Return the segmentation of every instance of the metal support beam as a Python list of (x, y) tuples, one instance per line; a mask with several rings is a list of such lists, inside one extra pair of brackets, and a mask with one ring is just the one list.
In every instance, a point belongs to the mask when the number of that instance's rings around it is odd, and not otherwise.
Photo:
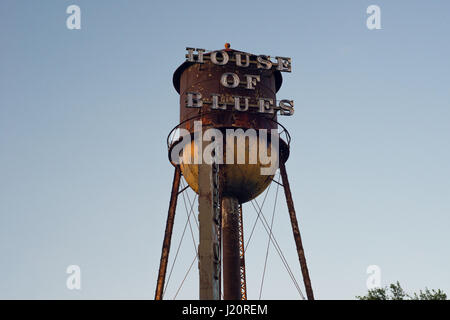
[(199, 296), (200, 300), (220, 300), (220, 268), (221, 270), (219, 236), (220, 228), (220, 213), (218, 169), (218, 165), (200, 164), (198, 180), (199, 186), (199, 230), (200, 234), (198, 254), (199, 256), (199, 283), (200, 291)]
[(245, 255), (244, 234), (243, 219), (242, 208), (242, 204), (239, 204), (239, 235), (240, 263), (240, 270), (241, 300), (247, 300), (246, 274), (245, 261)]
[(240, 256), (239, 221), (239, 204), (237, 198), (222, 196), (222, 235), (223, 257), (223, 278), (224, 300), (241, 300), (241, 282), (240, 269), (241, 261)]
[(310, 279), (305, 256), (300, 233), (297, 219), (291, 192), (284, 161), (280, 161), (280, 173), (282, 178), (282, 182), (284, 189), (288, 208), (295, 241), (300, 264), (304, 282), (306, 292), (308, 300), (314, 300), (314, 297)]
[(169, 255), (171, 241), (173, 228), (179, 188), (181, 175), (181, 171), (179, 166), (176, 166), (173, 179), (172, 188), (169, 207), (164, 238), (163, 243), (158, 276), (157, 281), (157, 285), (155, 295), (155, 300), (162, 300), (166, 273)]

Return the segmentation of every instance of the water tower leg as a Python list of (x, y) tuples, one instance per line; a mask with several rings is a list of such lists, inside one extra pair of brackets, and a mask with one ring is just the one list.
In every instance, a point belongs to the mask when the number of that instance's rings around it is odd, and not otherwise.
[(280, 161), (280, 173), (282, 178), (282, 182), (284, 189), (288, 208), (295, 241), (300, 263), (302, 273), (306, 292), (308, 300), (314, 300), (314, 297), (310, 279), (305, 256), (300, 233), (297, 219), (291, 192), (287, 175), (285, 164), (283, 161)]
[(245, 261), (245, 252), (244, 237), (244, 233), (242, 209), (242, 204), (240, 204), (239, 207), (239, 228), (240, 256), (240, 265), (241, 287), (241, 299), (243, 300), (247, 300), (246, 274)]
[(241, 264), (240, 249), (240, 245), (239, 222), (240, 218), (239, 207), (239, 203), (237, 199), (233, 197), (228, 197), (224, 196), (222, 199), (222, 235), (223, 257), (223, 278), (224, 300), (241, 300), (241, 281), (240, 268)]
[(165, 232), (161, 255), (160, 264), (155, 295), (155, 300), (162, 300), (166, 273), (169, 255), (171, 241), (173, 228), (179, 188), (181, 175), (181, 171), (179, 165), (175, 169), (170, 200)]

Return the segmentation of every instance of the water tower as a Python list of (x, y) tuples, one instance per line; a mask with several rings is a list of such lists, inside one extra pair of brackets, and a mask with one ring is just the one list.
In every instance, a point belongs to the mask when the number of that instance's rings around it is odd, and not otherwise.
[(198, 194), (199, 245), (198, 249), (199, 271), (199, 299), (219, 300), (223, 279), (223, 297), (227, 300), (237, 300), (246, 299), (245, 259), (243, 244), (242, 204), (255, 198), (265, 190), (273, 181), (275, 170), (279, 168), (308, 299), (314, 299), (285, 166), (289, 153), (290, 134), (278, 121), (278, 116), (294, 114), (293, 101), (276, 99), (276, 94), (282, 83), (282, 72), (291, 72), (291, 58), (256, 55), (232, 49), (226, 44), (225, 49), (207, 52), (203, 49), (187, 48), (186, 61), (177, 68), (173, 76), (173, 84), (180, 97), (180, 122), (170, 133), (168, 139), (169, 159), (175, 169), (155, 295), (156, 301), (162, 298), (181, 176), (183, 175), (190, 188)]

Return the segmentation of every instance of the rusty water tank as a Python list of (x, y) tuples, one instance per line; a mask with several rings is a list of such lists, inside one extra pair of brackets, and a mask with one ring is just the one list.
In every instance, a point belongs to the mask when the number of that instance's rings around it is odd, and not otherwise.
[[(204, 53), (204, 63), (186, 61), (178, 67), (173, 76), (173, 84), (180, 96), (180, 123), (177, 128), (186, 129), (193, 134), (194, 130), (194, 121), (202, 121), (203, 128), (215, 128), (224, 131), (231, 128), (254, 129), (278, 129), (277, 113), (262, 113), (258, 111), (258, 100), (261, 98), (272, 99), (276, 105), (276, 92), (280, 89), (282, 82), (281, 72), (272, 68), (270, 69), (257, 68), (257, 56), (240, 51), (229, 49), (225, 49)], [(259, 161), (255, 164), (246, 163), (242, 164), (220, 164), (222, 195), (235, 197), (242, 203), (252, 200), (264, 191), (272, 181), (274, 175), (260, 175), (262, 165)], [(252, 75), (259, 76), (259, 80), (253, 89), (248, 89), (242, 82), (238, 87), (230, 88), (221, 84), (221, 79), (225, 73), (238, 75), (240, 80), (245, 79), (245, 75)], [(182, 163), (180, 167), (183, 175), (191, 188), (198, 193), (198, 164), (190, 164)], [(187, 107), (188, 98), (187, 94), (192, 92), (200, 93), (205, 102), (200, 108)], [(235, 96), (249, 97), (248, 103), (251, 107), (246, 111), (237, 111), (233, 106)], [(282, 161), (286, 161), (289, 151), (286, 142), (280, 139), (279, 149), (281, 153), (276, 155)], [(226, 110), (220, 109), (211, 109), (212, 94), (219, 95), (219, 106), (228, 103)], [(249, 67), (237, 66), (236, 61), (236, 55), (249, 57)], [(224, 51), (229, 58), (228, 63), (221, 65), (216, 64), (211, 61), (211, 55), (216, 55), (216, 61), (222, 58)], [(183, 155), (184, 158), (192, 155), (198, 146), (192, 140), (191, 145)], [(246, 162), (249, 158), (248, 153), (250, 147), (247, 140), (246, 145)], [(225, 141), (224, 142), (224, 150), (226, 150)], [(176, 142), (169, 146), (175, 146)]]

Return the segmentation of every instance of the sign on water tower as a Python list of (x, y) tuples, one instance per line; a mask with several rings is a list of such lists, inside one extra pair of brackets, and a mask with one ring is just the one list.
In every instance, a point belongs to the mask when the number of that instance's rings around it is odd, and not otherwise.
[[(205, 64), (205, 61), (210, 61), (212, 65), (226, 67), (227, 71), (223, 67), (220, 76), (220, 85), (229, 89), (234, 89), (236, 88), (256, 91), (255, 93), (242, 90), (236, 90), (235, 94), (231, 95), (231, 100), (218, 93), (209, 93), (209, 96), (205, 96), (200, 92), (186, 92), (187, 100), (187, 107), (196, 108), (201, 108), (205, 102), (211, 109), (215, 110), (219, 109), (226, 110), (228, 106), (239, 112), (247, 112), (251, 108), (256, 108), (259, 113), (267, 113), (272, 114), (279, 109), (281, 115), (292, 115), (294, 112), (294, 105), (292, 100), (282, 99), (277, 104), (272, 95), (263, 96), (264, 92), (260, 92), (262, 86), (267, 86), (267, 81), (275, 71), (282, 72), (291, 72), (291, 58), (275, 56), (276, 62), (271, 61), (270, 56), (262, 55), (254, 55), (230, 49), (227, 43), (227, 49), (220, 51), (214, 51), (205, 55), (205, 50), (201, 49), (187, 48), (187, 62)], [(279, 82), (278, 86), (281, 86), (281, 76), (278, 76)], [(209, 73), (208, 76), (212, 77), (213, 73)], [(221, 70), (219, 67), (214, 70)]]

